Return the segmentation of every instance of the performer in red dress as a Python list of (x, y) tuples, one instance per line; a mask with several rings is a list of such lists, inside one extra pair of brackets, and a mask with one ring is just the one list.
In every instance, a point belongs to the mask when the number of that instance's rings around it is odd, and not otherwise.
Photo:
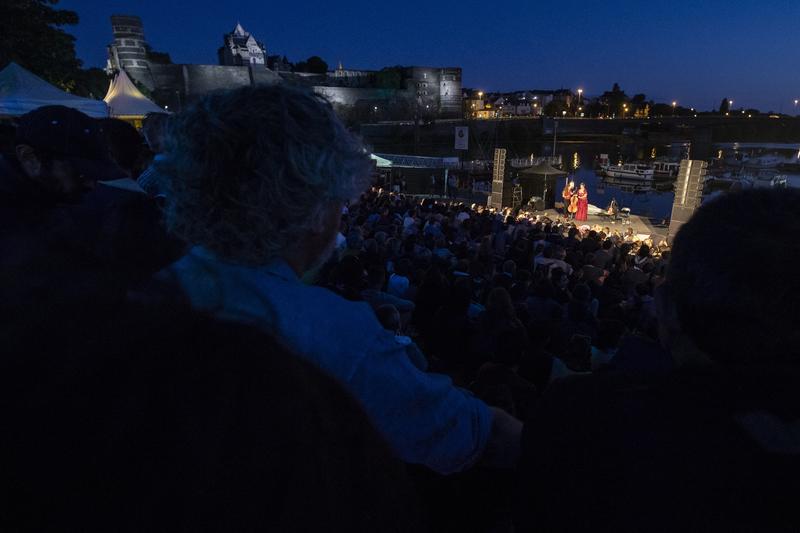
[(575, 217), (576, 221), (588, 221), (588, 193), (584, 183), (580, 183), (577, 193), (578, 202), (577, 211)]

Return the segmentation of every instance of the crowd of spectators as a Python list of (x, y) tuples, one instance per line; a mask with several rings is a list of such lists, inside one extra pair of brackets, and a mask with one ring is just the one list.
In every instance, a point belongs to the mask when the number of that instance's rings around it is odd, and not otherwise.
[[(0, 530), (247, 530), (466, 531), (689, 530), (720, 527), (730, 531), (790, 530), (800, 522), (787, 515), (800, 482), (798, 330), (793, 306), (798, 300), (798, 193), (757, 190), (716, 198), (683, 227), (673, 245), (606, 227), (577, 226), (572, 221), (384, 191), (371, 183), (370, 161), (363, 147), (318, 97), (297, 88), (260, 87), (213, 93), (178, 115), (150, 115), (141, 134), (120, 119), (93, 120), (72, 109), (47, 106), (20, 118), (14, 129), (3, 126), (0, 166), (0, 247), (3, 409), (10, 438), (3, 438)], [(773, 220), (771, 230), (752, 222)]]
[[(401, 330), (416, 341), (434, 371), (445, 373), (462, 387), (479, 387), (486, 375), (496, 375), (499, 367), (507, 371), (516, 385), (537, 395), (558, 378), (626, 365), (625, 351), (632, 349), (647, 356), (637, 362), (641, 370), (665, 371), (663, 350), (659, 347), (653, 291), (663, 280), (670, 253), (665, 241), (635, 240), (632, 232), (611, 231), (608, 227), (577, 227), (567, 220), (499, 213), (492, 209), (448, 200), (397, 195), (373, 187), (354, 204), (344, 207), (334, 257), (319, 274), (316, 282), (350, 300), (365, 301), (376, 310), (392, 306), (400, 319)], [(510, 411), (523, 413), (526, 400)]]

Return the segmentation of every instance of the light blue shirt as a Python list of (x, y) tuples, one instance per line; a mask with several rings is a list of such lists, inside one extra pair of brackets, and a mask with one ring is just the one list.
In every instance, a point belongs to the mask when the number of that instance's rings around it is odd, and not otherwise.
[(152, 196), (156, 196), (163, 195), (165, 188), (162, 182), (163, 177), (159, 174), (155, 168), (156, 163), (165, 159), (165, 155), (160, 153), (154, 155), (153, 161), (139, 176), (137, 180), (139, 187)]
[(255, 325), (275, 337), (294, 352), (338, 379), (361, 404), (377, 429), (388, 441), (399, 458), (407, 462), (423, 464), (436, 471), (445, 474), (460, 471), (474, 464), (485, 448), (491, 428), (492, 416), (488, 406), (469, 393), (454, 386), (447, 376), (421, 372), (409, 359), (405, 347), (397, 343), (393, 334), (382, 327), (367, 303), (347, 301), (325, 288), (303, 285), (285, 261), (277, 260), (265, 267), (245, 267), (225, 262), (201, 247), (193, 247), (187, 255), (160, 273), (159, 277), (173, 277), (196, 309), (212, 313), (222, 319)]

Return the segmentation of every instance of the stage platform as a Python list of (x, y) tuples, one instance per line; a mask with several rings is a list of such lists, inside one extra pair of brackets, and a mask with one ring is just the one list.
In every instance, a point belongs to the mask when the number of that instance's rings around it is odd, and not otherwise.
[[(609, 217), (589, 214), (588, 220), (583, 222), (575, 221), (576, 226), (581, 226), (585, 225), (594, 229), (596, 225), (605, 228), (609, 228), (611, 232), (618, 231), (622, 233), (626, 232), (630, 228), (639, 239), (652, 238), (656, 243), (666, 239), (668, 234), (668, 227), (654, 224), (649, 218), (640, 216), (633, 214), (626, 218), (619, 218), (615, 220)], [(562, 217), (560, 213), (553, 209), (549, 209), (542, 212), (535, 212), (554, 220)]]
[[(611, 232), (625, 233), (630, 228), (640, 241), (651, 237), (655, 244), (666, 240), (668, 235), (668, 226), (655, 223), (650, 219), (631, 213), (627, 218), (621, 217), (615, 220), (604, 216), (589, 214), (587, 221), (580, 223), (576, 222), (577, 226), (587, 225), (592, 228), (599, 226), (604, 229), (608, 227)], [(461, 189), (457, 195), (447, 197), (439, 195), (421, 194), (410, 195), (418, 199), (425, 198), (431, 198), (442, 201), (461, 202), (468, 204), (486, 205), (487, 194), (474, 192), (465, 194)], [(543, 211), (537, 211), (532, 214), (544, 216), (552, 220), (564, 219), (557, 209), (548, 209)]]

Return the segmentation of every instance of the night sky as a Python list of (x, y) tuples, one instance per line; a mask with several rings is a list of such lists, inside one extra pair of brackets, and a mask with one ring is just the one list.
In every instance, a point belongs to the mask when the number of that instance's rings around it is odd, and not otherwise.
[(462, 66), (464, 86), (490, 90), (584, 88), (586, 95), (598, 95), (617, 81), (629, 96), (642, 91), (650, 98), (705, 110), (717, 107), (724, 96), (734, 99), (734, 105), (793, 113), (793, 100), (800, 97), (800, 0), (729, 1), (689, 0), (657, 1), (597, 1), (529, 2), (513, 0), (502, 2), (377, 2), (305, 0), (274, 2), (266, 0), (62, 0), (58, 6), (78, 11), (80, 24), (67, 30), (77, 37), (77, 53), (87, 66), (103, 66), (111, 37), (110, 14), (135, 14), (143, 19), (147, 41), (157, 50), (169, 52), (176, 63), (217, 63), (216, 54), (224, 33), (231, 31), (238, 21), (267, 46), (268, 54), (284, 54), (293, 62), (318, 54), (333, 68), (340, 59), (346, 68), (375, 69), (393, 65)]

